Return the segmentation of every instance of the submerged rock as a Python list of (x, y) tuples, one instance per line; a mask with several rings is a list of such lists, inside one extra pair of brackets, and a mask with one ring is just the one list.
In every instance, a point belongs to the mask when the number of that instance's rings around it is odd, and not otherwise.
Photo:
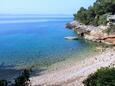
[(78, 38), (79, 37), (74, 37), (70, 36), (68, 37), (64, 37), (65, 39), (70, 40), (77, 40)]

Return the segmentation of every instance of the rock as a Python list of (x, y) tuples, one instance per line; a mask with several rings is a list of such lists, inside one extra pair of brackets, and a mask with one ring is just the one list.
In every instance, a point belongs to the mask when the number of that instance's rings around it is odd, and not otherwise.
[(75, 28), (76, 27), (78, 26), (75, 26), (79, 24), (75, 21), (71, 21), (73, 22), (67, 23), (65, 27), (71, 29)]
[(70, 36), (68, 37), (64, 37), (65, 39), (72, 40), (78, 40), (78, 37), (74, 37)]
[(90, 32), (90, 36), (92, 36), (96, 39), (99, 40), (103, 39), (103, 38), (108, 36), (108, 34), (103, 32), (103, 30), (99, 29), (97, 30), (93, 30)]
[[(102, 42), (108, 44), (115, 44), (115, 34), (111, 36), (113, 36), (112, 39), (109, 34), (108, 36), (107, 30), (112, 28), (109, 27), (111, 26), (106, 25), (108, 26), (105, 26), (101, 25), (96, 27), (91, 25), (85, 25), (78, 22), (76, 21), (74, 21), (69, 23), (65, 26), (71, 28), (75, 28), (74, 29), (78, 34), (79, 36), (83, 36), (85, 39), (98, 42)], [(113, 38), (114, 37), (114, 40)]]

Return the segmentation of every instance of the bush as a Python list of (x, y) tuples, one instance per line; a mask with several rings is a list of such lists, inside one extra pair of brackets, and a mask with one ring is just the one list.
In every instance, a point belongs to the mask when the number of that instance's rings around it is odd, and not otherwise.
[(111, 68), (107, 67), (106, 68), (102, 68), (98, 70), (96, 70), (98, 71), (93, 74), (89, 75), (87, 79), (83, 81), (84, 85), (85, 86), (115, 86), (115, 68)]
[(0, 80), (0, 86), (7, 86), (8, 84), (6, 80)]
[(10, 85), (9, 85), (8, 81), (4, 80), (0, 80), (0, 86), (27, 86), (31, 86), (29, 78), (30, 76), (31, 70), (29, 70), (25, 69), (21, 74), (20, 76), (15, 79), (15, 83), (10, 83)]
[(20, 77), (19, 75), (19, 77), (15, 79), (15, 84), (12, 86), (29, 86), (30, 84), (29, 75), (30, 77), (30, 71), (25, 69), (22, 73)]

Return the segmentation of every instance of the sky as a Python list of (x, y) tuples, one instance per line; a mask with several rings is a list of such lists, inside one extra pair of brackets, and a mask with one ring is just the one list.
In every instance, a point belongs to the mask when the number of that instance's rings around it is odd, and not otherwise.
[(89, 6), (93, 4), (94, 1), (95, 3), (95, 0), (0, 0), (0, 14), (72, 14), (78, 11), (78, 9), (82, 6), (87, 8)]

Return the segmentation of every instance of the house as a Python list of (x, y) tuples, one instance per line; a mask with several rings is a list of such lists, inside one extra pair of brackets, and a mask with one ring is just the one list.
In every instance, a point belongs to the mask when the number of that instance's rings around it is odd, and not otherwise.
[(109, 26), (111, 24), (115, 25), (115, 15), (109, 15), (108, 14), (107, 19)]

